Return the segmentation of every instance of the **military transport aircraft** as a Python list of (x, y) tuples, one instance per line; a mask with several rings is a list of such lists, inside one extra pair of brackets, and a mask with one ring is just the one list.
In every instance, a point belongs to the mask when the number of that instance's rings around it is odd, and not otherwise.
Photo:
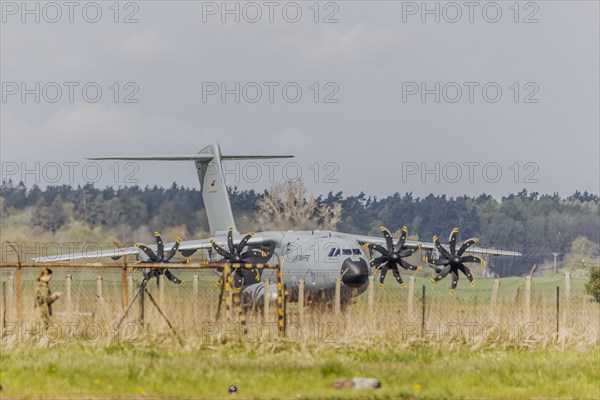
[[(373, 268), (381, 269), (379, 284), (383, 288), (385, 276), (390, 269), (396, 281), (404, 286), (399, 267), (415, 271), (422, 268), (407, 261), (419, 249), (425, 255), (424, 259), (435, 271), (432, 283), (440, 280), (450, 273), (452, 277), (451, 292), (456, 288), (458, 281), (458, 271), (464, 273), (473, 285), (473, 276), (464, 263), (483, 263), (482, 259), (474, 255), (487, 256), (521, 256), (518, 252), (472, 247), (478, 240), (474, 238), (466, 240), (457, 250), (457, 228), (451, 232), (448, 245), (442, 245), (436, 235), (431, 243), (407, 240), (407, 227), (402, 228), (399, 240), (394, 240), (388, 230), (381, 226), (382, 237), (365, 236), (331, 231), (267, 231), (242, 235), (236, 229), (222, 169), (222, 160), (248, 160), (274, 158), (289, 158), (293, 156), (266, 156), (222, 155), (219, 144), (211, 144), (195, 154), (168, 156), (122, 156), (89, 158), (95, 160), (180, 161), (194, 161), (197, 171), (212, 238), (164, 244), (159, 234), (155, 233), (157, 244), (148, 246), (141, 244), (132, 247), (103, 250), (98, 254), (80, 253), (37, 258), (36, 261), (65, 261), (93, 257), (110, 257), (114, 259), (127, 255), (137, 255), (142, 262), (168, 262), (178, 252), (185, 257), (190, 257), (197, 251), (202, 251), (209, 261), (261, 263), (269, 262), (282, 264), (283, 280), (291, 302), (298, 299), (298, 284), (301, 279), (305, 280), (305, 298), (309, 301), (333, 297), (336, 278), (341, 276), (342, 286), (342, 300), (347, 301), (365, 291)], [(261, 301), (267, 276), (273, 282), (272, 271), (245, 269), (236, 269), (234, 286), (242, 292), (243, 298)], [(164, 273), (172, 282), (181, 283), (166, 268), (152, 273)], [(270, 291), (275, 297), (277, 292), (274, 286)], [(165, 247), (171, 249), (165, 253)]]

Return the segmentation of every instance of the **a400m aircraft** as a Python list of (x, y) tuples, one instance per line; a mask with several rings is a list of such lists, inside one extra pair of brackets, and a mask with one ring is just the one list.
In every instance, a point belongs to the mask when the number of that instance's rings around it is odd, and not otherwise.
[[(432, 243), (407, 240), (407, 228), (402, 228), (400, 239), (394, 240), (388, 230), (381, 226), (383, 237), (366, 236), (330, 231), (267, 231), (242, 235), (236, 229), (222, 169), (222, 160), (248, 160), (278, 158), (290, 158), (294, 156), (266, 156), (222, 155), (219, 144), (211, 144), (195, 154), (168, 156), (118, 156), (89, 158), (95, 160), (183, 161), (194, 161), (197, 171), (212, 238), (163, 244), (160, 234), (155, 233), (157, 244), (148, 246), (141, 244), (131, 247), (104, 250), (92, 256), (117, 258), (127, 255), (137, 255), (142, 262), (167, 262), (178, 252), (186, 258), (201, 249), (211, 262), (227, 261), (232, 262), (264, 263), (269, 262), (282, 264), (283, 279), (290, 301), (297, 301), (299, 280), (305, 279), (305, 298), (309, 301), (332, 298), (335, 288), (335, 279), (341, 276), (341, 292), (344, 303), (364, 292), (368, 285), (368, 279), (374, 268), (381, 268), (379, 284), (383, 288), (385, 276), (390, 269), (396, 281), (405, 286), (398, 269), (415, 270), (422, 268), (407, 261), (419, 248), (425, 254), (424, 260), (436, 271), (432, 283), (452, 274), (451, 292), (457, 287), (459, 271), (466, 275), (470, 283), (474, 283), (472, 274), (464, 263), (484, 263), (476, 254), (483, 256), (521, 256), (518, 252), (471, 247), (479, 241), (475, 238), (468, 239), (458, 247), (456, 241), (458, 229), (451, 231), (448, 245), (442, 245), (435, 235)], [(233, 284), (240, 291), (244, 300), (261, 303), (266, 277), (274, 281), (271, 270), (236, 269)], [(66, 261), (91, 257), (90, 253), (78, 253), (37, 258), (35, 261)], [(167, 270), (146, 271), (146, 276), (165, 272), (167, 278), (176, 283), (182, 282)], [(274, 283), (269, 292), (276, 296), (276, 288)], [(366, 249), (371, 251), (374, 258), (370, 259)]]

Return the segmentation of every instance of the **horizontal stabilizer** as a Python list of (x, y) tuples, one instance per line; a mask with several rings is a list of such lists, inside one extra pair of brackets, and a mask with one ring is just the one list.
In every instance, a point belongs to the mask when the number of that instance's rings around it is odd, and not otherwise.
[(292, 158), (295, 156), (291, 155), (222, 155), (221, 158), (223, 160), (246, 160), (265, 159), (288, 158)]
[(86, 158), (92, 160), (137, 160), (160, 161), (210, 161), (214, 156), (211, 154), (189, 154), (187, 155), (160, 155), (138, 156), (111, 156), (91, 157)]
[[(129, 160), (152, 161), (208, 161), (212, 160), (214, 156), (211, 154), (185, 154), (183, 155), (159, 155), (137, 156), (111, 156), (89, 157), (86, 159), (91, 160)], [(294, 158), (290, 155), (224, 155), (220, 157), (223, 160), (248, 160), (265, 159), (288, 158)]]

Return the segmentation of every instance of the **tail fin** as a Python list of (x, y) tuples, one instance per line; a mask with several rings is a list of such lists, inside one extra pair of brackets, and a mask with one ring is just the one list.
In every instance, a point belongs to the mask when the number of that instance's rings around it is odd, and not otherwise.
[(213, 236), (227, 231), (229, 227), (233, 227), (235, 232), (237, 231), (233, 217), (227, 189), (222, 170), (221, 158), (222, 159), (220, 148), (218, 144), (211, 144), (200, 151), (199, 154), (213, 155), (210, 160), (196, 160), (195, 162), (204, 203), (211, 233)]
[(289, 155), (275, 156), (266, 156), (258, 155), (246, 156), (242, 155), (222, 156), (219, 145), (216, 143), (207, 146), (201, 150), (196, 154), (191, 154), (175, 156), (132, 156), (98, 157), (88, 158), (94, 160), (138, 160), (167, 161), (179, 161), (190, 160), (195, 161), (197, 171), (204, 203), (211, 233), (214, 236), (228, 231), (229, 227), (233, 227), (236, 232), (235, 224), (228, 195), (227, 188), (222, 170), (222, 160), (249, 160), (256, 159), (289, 158), (294, 157)]

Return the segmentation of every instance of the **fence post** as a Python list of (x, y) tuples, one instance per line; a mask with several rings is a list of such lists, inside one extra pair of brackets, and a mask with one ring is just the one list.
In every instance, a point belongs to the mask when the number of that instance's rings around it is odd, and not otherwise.
[(6, 312), (7, 308), (6, 297), (6, 282), (2, 281), (4, 282), (1, 282), (2, 286), (2, 329), (3, 333), (6, 327)]
[(368, 285), (367, 289), (368, 301), (368, 313), (372, 315), (374, 308), (374, 277), (375, 276), (371, 275), (368, 278)]
[(127, 288), (129, 295), (129, 296), (133, 295), (133, 277), (132, 275), (128, 275), (127, 278)]
[(101, 275), (99, 275), (97, 276), (96, 285), (96, 294), (99, 300), (102, 301), (103, 299), (103, 280)]
[(159, 300), (159, 305), (164, 306), (165, 286), (165, 275), (161, 273), (158, 277)]
[(126, 307), (128, 302), (127, 273), (127, 270), (125, 266), (124, 266), (121, 271), (121, 281), (122, 301), (122, 305), (123, 311)]
[(299, 281), (298, 294), (298, 298), (299, 316), (301, 321), (303, 320), (304, 314), (305, 293), (305, 281), (306, 280), (302, 279)]
[(341, 279), (340, 277), (336, 277), (335, 284), (335, 311), (336, 315), (341, 313)]
[(570, 271), (566, 271), (564, 274), (565, 291), (564, 300), (565, 300), (563, 310), (563, 317), (565, 322), (565, 324), (570, 312), (571, 294), (571, 276)]
[(410, 275), (409, 280), (409, 286), (408, 297), (407, 312), (410, 318), (412, 319), (414, 311), (414, 295), (415, 277)]
[[(14, 298), (14, 278), (12, 275), (8, 277), (7, 286), (8, 300), (7, 304), (9, 304), (10, 309), (12, 310), (14, 306), (15, 303)], [(12, 311), (11, 310), (11, 315), (12, 315)]]
[(66, 277), (65, 288), (65, 292), (67, 311), (70, 315), (73, 311), (72, 306), (72, 275), (67, 273)]
[(22, 304), (22, 273), (20, 260), (17, 268), (16, 271), (16, 286), (17, 308), (17, 319), (19, 324), (23, 323), (22, 322), (22, 313), (23, 309)]
[(531, 322), (531, 286), (532, 280), (531, 276), (526, 276), (525, 279), (524, 304), (525, 310), (525, 318), (526, 322)]
[(198, 297), (199, 287), (199, 275), (194, 275), (192, 279), (192, 284), (193, 296), (196, 301)]
[(494, 316), (496, 313), (496, 309), (499, 291), (500, 284), (500, 280), (501, 279), (497, 278), (494, 281), (494, 286), (493, 284), (492, 292), (490, 308), (490, 318)]
[(12, 275), (8, 277), (8, 293), (11, 299), (11, 301), (14, 294), (14, 278)]
[(270, 280), (266, 279), (264, 283), (263, 303), (263, 318), (265, 322), (267, 321), (269, 316), (270, 296)]

